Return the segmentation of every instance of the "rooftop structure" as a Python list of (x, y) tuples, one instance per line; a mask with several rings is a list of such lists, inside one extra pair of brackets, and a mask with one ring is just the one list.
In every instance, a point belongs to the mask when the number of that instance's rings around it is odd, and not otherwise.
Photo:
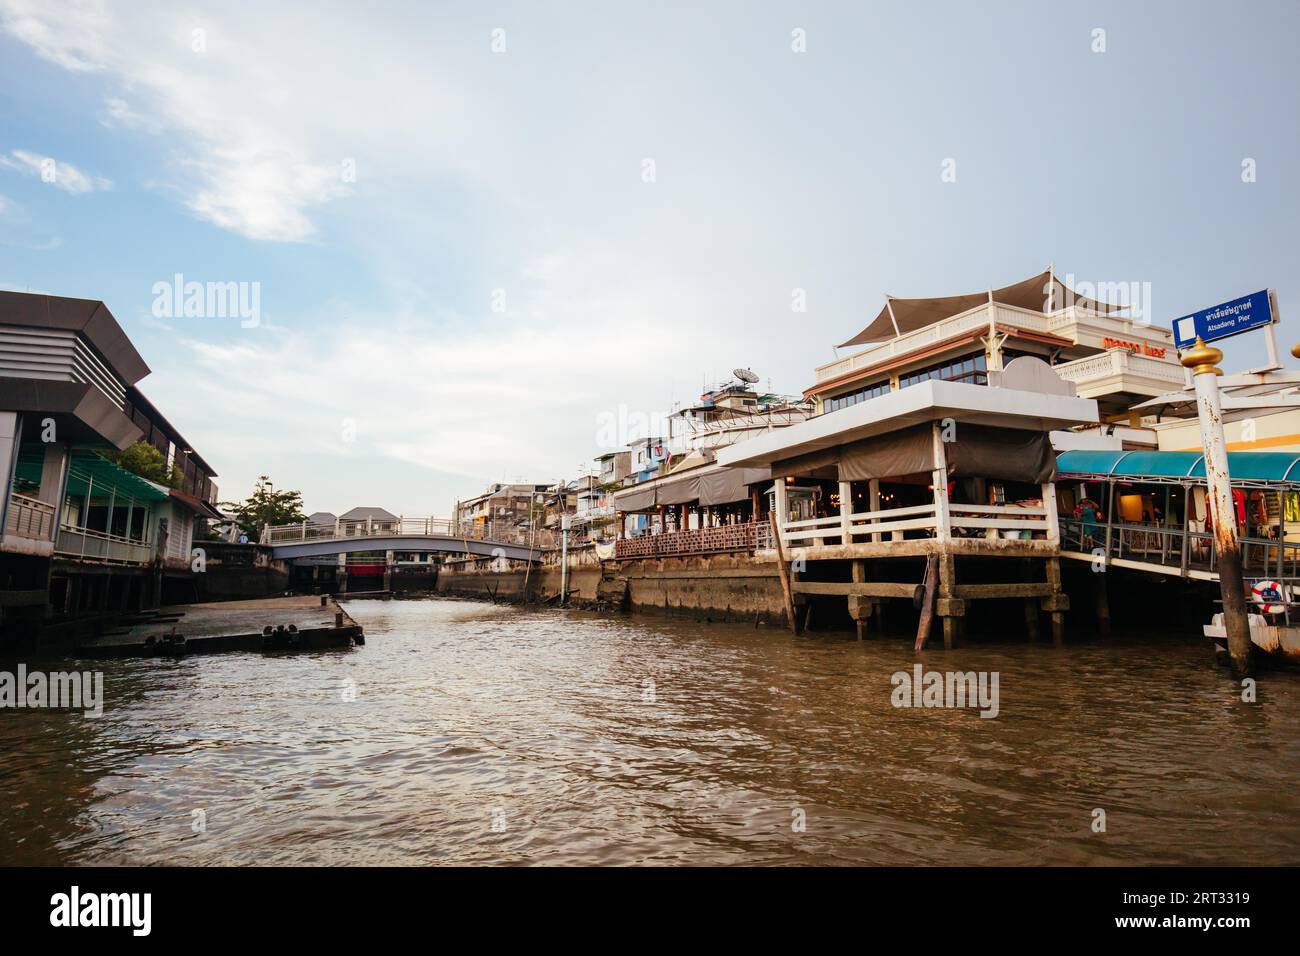
[(865, 346), (861, 351), (816, 368), (814, 384), (803, 393), (825, 414), (917, 383), (936, 379), (983, 385), (1011, 359), (1021, 355), (1042, 358), (1063, 379), (1074, 384), (1080, 397), (1097, 399), (1103, 420), (1138, 422), (1129, 410), (1137, 403), (1184, 385), (1184, 372), (1176, 358), (1171, 330), (1123, 314), (1126, 305), (1105, 303), (1076, 294), (1050, 269), (1012, 285), (964, 295), (911, 299), (888, 297), (877, 317), (838, 348)]

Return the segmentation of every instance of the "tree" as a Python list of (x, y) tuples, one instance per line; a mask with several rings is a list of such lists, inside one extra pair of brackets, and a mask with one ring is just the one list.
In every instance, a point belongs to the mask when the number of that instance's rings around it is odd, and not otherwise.
[(124, 450), (104, 453), (104, 457), (133, 474), (151, 481), (173, 488), (180, 488), (184, 476), (174, 465), (169, 469), (161, 452), (153, 444), (142, 440), (134, 443)]
[(262, 475), (257, 480), (253, 494), (242, 502), (222, 502), (221, 506), (234, 516), (241, 530), (252, 540), (258, 540), (264, 525), (279, 525), (302, 521), (307, 518), (302, 509), (303, 502), (300, 491), (276, 491), (268, 476)]

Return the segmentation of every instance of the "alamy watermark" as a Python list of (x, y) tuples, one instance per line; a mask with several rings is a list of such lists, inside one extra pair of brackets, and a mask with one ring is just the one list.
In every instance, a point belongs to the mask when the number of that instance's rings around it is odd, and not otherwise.
[(242, 328), (254, 328), (260, 325), (260, 282), (210, 282), (186, 281), (182, 273), (176, 273), (171, 282), (161, 281), (154, 283), (151, 290), (154, 297), (151, 310), (154, 318), (238, 318)]
[(912, 672), (898, 671), (891, 676), (891, 684), (895, 686), (891, 694), (891, 704), (897, 708), (954, 708), (979, 707), (981, 718), (995, 718), (999, 712), (999, 672), (924, 671), (922, 665), (917, 663)]
[(103, 715), (103, 672), (58, 672), (28, 671), (26, 664), (18, 664), (16, 672), (0, 671), (0, 708), (63, 709), (82, 709), (85, 717), (98, 718)]
[[(1145, 325), (1151, 324), (1154, 318), (1152, 298), (1152, 283), (1148, 281), (1105, 281), (1095, 282), (1079, 279), (1072, 274), (1055, 277), (1064, 285), (1062, 301), (1052, 301), (1053, 311), (1083, 304), (1078, 300), (1091, 300), (1126, 309), (1130, 319), (1134, 322)], [(1050, 288), (1044, 290), (1046, 295), (1055, 295)]]

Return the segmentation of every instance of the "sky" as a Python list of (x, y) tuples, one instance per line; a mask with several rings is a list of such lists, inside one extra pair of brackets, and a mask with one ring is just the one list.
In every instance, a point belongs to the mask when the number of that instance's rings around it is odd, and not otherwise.
[[(768, 2), (176, 3), (0, 0), (0, 287), (104, 300), (153, 370), (139, 386), (218, 473), (222, 500), (245, 498), (259, 474), (302, 492), (309, 512), (375, 504), (404, 515), (443, 515), (493, 481), (552, 482), (581, 475), (610, 442), (610, 423), (663, 414), (745, 365), (776, 391), (796, 394), (892, 296), (963, 294), (1015, 282), (1047, 267), (1087, 283), (1132, 283), (1155, 323), (1265, 287), (1278, 290), (1283, 355), (1300, 337), (1286, 313), (1300, 307), (1295, 224), (1299, 221), (1300, 3), (1248, 3)], [(179, 281), (235, 287), (246, 309), (169, 310)], [(1229, 371), (1263, 364), (1263, 344), (1257, 333), (1222, 343)]]

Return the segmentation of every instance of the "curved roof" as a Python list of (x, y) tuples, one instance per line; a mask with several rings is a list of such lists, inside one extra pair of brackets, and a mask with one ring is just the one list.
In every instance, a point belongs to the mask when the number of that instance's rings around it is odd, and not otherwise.
[(1100, 312), (1111, 312), (1126, 309), (1126, 305), (1110, 304), (1080, 296), (1066, 286), (1048, 269), (1036, 275), (1005, 287), (968, 294), (934, 298), (903, 299), (887, 296), (887, 302), (875, 319), (858, 334), (837, 347), (843, 347), (887, 340), (899, 334), (918, 330), (986, 303), (991, 296), (994, 302), (1045, 313), (1049, 300), (1057, 309), (1069, 302)]
[[(1165, 451), (1072, 450), (1061, 453), (1057, 460), (1058, 472), (1064, 474), (1161, 480), (1178, 479), (1201, 479), (1205, 477), (1204, 456), (1199, 452)], [(1300, 484), (1300, 454), (1285, 452), (1228, 452), (1228, 469), (1233, 482), (1266, 482)]]

